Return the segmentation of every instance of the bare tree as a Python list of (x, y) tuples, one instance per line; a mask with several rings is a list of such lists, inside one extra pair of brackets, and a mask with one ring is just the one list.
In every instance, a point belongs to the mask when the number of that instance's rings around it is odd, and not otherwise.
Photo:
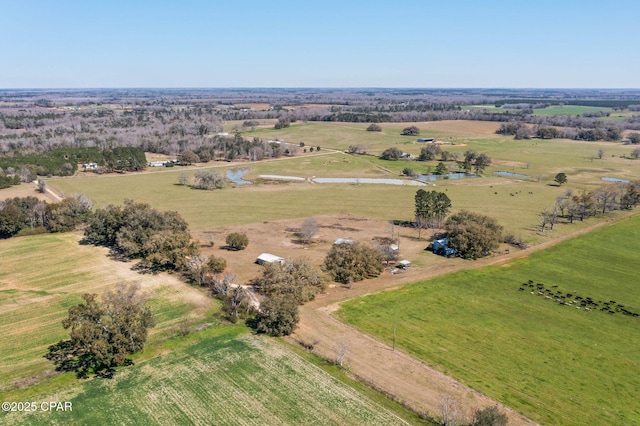
[(188, 266), (191, 277), (199, 286), (206, 284), (208, 269), (207, 264), (209, 260), (208, 256), (201, 255), (197, 255), (192, 257), (189, 261)]
[(344, 341), (340, 341), (336, 343), (334, 349), (334, 353), (336, 357), (336, 360), (340, 367), (342, 368), (351, 350), (350, 346)]
[(640, 148), (636, 148), (631, 152), (631, 156), (635, 159), (636, 159), (640, 158)]
[(441, 420), (440, 424), (443, 426), (456, 426), (462, 424), (464, 421), (464, 417), (459, 400), (449, 394), (445, 394), (441, 399), (439, 405)]
[(316, 234), (318, 232), (319, 226), (317, 222), (314, 218), (311, 217), (304, 220), (299, 232), (298, 235), (305, 243), (309, 243), (310, 241)]
[(604, 155), (605, 155), (605, 151), (602, 149), (598, 149), (597, 154), (598, 159), (603, 159)]
[(179, 176), (179, 184), (184, 186), (188, 184), (189, 182), (189, 175), (185, 172), (181, 172)]
[(620, 191), (618, 187), (613, 184), (608, 185), (604, 185), (594, 191), (593, 195), (597, 205), (603, 214), (608, 210), (610, 211), (616, 209), (619, 205), (618, 200), (620, 195)]

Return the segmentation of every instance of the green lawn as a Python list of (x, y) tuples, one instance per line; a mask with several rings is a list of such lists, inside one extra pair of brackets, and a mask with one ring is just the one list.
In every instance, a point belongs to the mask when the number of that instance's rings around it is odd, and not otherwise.
[(638, 291), (637, 266), (640, 262), (640, 214), (510, 264), (456, 273), (434, 280), (416, 283), (395, 291), (381, 293), (345, 303), (339, 314), (341, 319), (390, 344), (393, 327), (397, 327), (396, 346), (428, 364), (544, 424), (580, 425), (591, 424), (640, 424), (640, 405), (636, 392), (640, 387), (640, 351), (639, 318), (560, 305), (528, 291), (518, 291), (521, 283), (529, 281), (558, 286), (557, 290), (603, 301), (613, 300), (640, 314), (640, 295)]
[(606, 107), (581, 106), (577, 105), (566, 105), (562, 106), (556, 105), (558, 106), (550, 106), (546, 108), (538, 109), (534, 110), (535, 115), (544, 115), (548, 116), (553, 115), (580, 115), (580, 116), (586, 112), (597, 112), (602, 111), (606, 112), (613, 113), (613, 109)]
[(273, 339), (248, 334), (244, 326), (212, 328), (184, 338), (185, 343), (162, 355), (121, 370), (110, 380), (101, 379), (79, 382), (54, 395), (41, 395), (35, 398), (39, 401), (68, 401), (72, 403), (72, 411), (0, 414), (0, 422), (7, 425), (34, 425), (57, 424), (71, 425), (100, 424), (160, 425), (195, 424), (222, 425), (382, 425), (406, 424), (405, 422), (367, 397), (321, 370)]

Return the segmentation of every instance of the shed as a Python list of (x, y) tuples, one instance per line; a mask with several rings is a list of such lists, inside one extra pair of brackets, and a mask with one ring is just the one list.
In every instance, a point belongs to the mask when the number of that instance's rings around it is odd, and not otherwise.
[(422, 143), (430, 143), (435, 142), (435, 138), (419, 138), (418, 137), (417, 142)]
[(280, 264), (284, 263), (285, 259), (281, 257), (268, 253), (261, 253), (257, 258), (255, 263), (262, 265), (266, 263), (270, 263), (279, 262)]
[(401, 260), (398, 265), (397, 267), (403, 269), (407, 269), (411, 266), (411, 262), (407, 260)]

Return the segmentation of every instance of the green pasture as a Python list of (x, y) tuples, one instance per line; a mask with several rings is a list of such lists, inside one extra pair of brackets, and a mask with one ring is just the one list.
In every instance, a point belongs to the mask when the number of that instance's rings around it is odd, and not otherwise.
[[(516, 140), (512, 138), (488, 133), (484, 127), (474, 133), (474, 126), (483, 126), (487, 123), (462, 122), (434, 123), (417, 123), (438, 126), (443, 138), (451, 139), (452, 145), (444, 145), (443, 149), (462, 154), (468, 149), (486, 153), (493, 158), (493, 165), (487, 168), (483, 178), (439, 181), (430, 189), (445, 190), (453, 202), (453, 210), (468, 209), (494, 216), (508, 229), (534, 242), (547, 239), (535, 232), (539, 211), (552, 206), (556, 198), (570, 188), (577, 192), (583, 189), (593, 190), (602, 184), (605, 176), (631, 180), (640, 178), (640, 160), (623, 159), (632, 149), (619, 143), (595, 143), (564, 140)], [(83, 193), (89, 196), (97, 206), (122, 203), (125, 197), (148, 203), (161, 210), (177, 210), (186, 218), (193, 230), (207, 230), (215, 227), (346, 212), (381, 220), (410, 220), (413, 215), (413, 198), (417, 188), (381, 185), (315, 184), (308, 182), (268, 182), (214, 191), (201, 191), (178, 185), (179, 175), (185, 172), (193, 178), (196, 169), (175, 168), (158, 170), (153, 173), (54, 179), (47, 181), (51, 187), (66, 194)], [(319, 177), (397, 177), (406, 166), (422, 174), (434, 169), (439, 161), (384, 161), (372, 155), (349, 155), (342, 152), (332, 152), (327, 146), (341, 150), (350, 144), (380, 138), (380, 150), (401, 140), (399, 123), (382, 124), (383, 134), (365, 131), (366, 124), (334, 123), (298, 123), (278, 132), (282, 139), (292, 141), (301, 138), (307, 140), (307, 146), (318, 144), (325, 147), (319, 155), (303, 154), (299, 156), (230, 166), (226, 162), (211, 165), (222, 171), (236, 167), (250, 169), (244, 179), (256, 180), (260, 174), (294, 175), (306, 178)], [(530, 176), (526, 179), (494, 176), (493, 171), (507, 171)], [(560, 172), (567, 174), (568, 183), (560, 187), (554, 186), (553, 177)], [(400, 148), (418, 155), (422, 144), (408, 143)], [(571, 227), (557, 227), (554, 233), (558, 235), (582, 225), (578, 224)], [(598, 149), (603, 149), (605, 154), (602, 160), (596, 158)], [(453, 171), (458, 170), (455, 162), (448, 162)], [(298, 138), (288, 137), (298, 133)], [(272, 129), (260, 130), (269, 133)]]
[[(0, 395), (10, 392), (15, 382), (53, 369), (53, 364), (43, 357), (48, 346), (68, 337), (68, 331), (63, 329), (61, 322), (70, 307), (81, 302), (81, 295), (86, 292), (99, 294), (123, 281), (129, 282), (139, 274), (121, 272), (119, 267), (123, 267), (128, 271), (130, 265), (120, 264), (116, 267), (107, 257), (105, 249), (79, 244), (80, 237), (74, 233), (61, 234), (49, 234), (0, 240), (0, 333)], [(163, 338), (184, 319), (189, 321), (198, 310), (191, 301), (181, 296), (185, 289), (159, 282), (151, 288), (142, 287), (152, 296), (150, 303), (158, 325), (152, 330), (149, 341)], [(203, 295), (204, 305), (216, 306), (207, 295)]]
[(613, 113), (613, 109), (606, 107), (581, 106), (577, 105), (566, 105), (562, 106), (558, 105), (554, 105), (545, 108), (533, 110), (535, 115), (545, 116), (556, 115), (578, 115), (580, 116), (586, 112), (597, 112), (602, 111), (606, 112)]
[(364, 297), (344, 303), (339, 315), (341, 319), (390, 345), (396, 327), (396, 347), (543, 424), (581, 425), (640, 424), (640, 401), (636, 395), (640, 385), (640, 336), (638, 332), (640, 318), (562, 305), (537, 294), (519, 290), (520, 284), (529, 281), (559, 286), (555, 290), (603, 302), (613, 300), (640, 314), (637, 266), (640, 262), (640, 214), (508, 264), (460, 272), (429, 281), (418, 282), (399, 289)]
[[(125, 198), (120, 188), (127, 188), (126, 197), (148, 203), (162, 210), (177, 210), (188, 222), (192, 230), (208, 230), (216, 227), (331, 214), (348, 213), (380, 220), (412, 220), (415, 194), (419, 187), (365, 184), (316, 184), (308, 182), (292, 183), (266, 183), (212, 191), (193, 190), (187, 187), (177, 185), (178, 173), (160, 173), (141, 175), (122, 175), (104, 178), (51, 180), (51, 185), (66, 193), (79, 192), (88, 195), (98, 206), (110, 203), (121, 204)], [(537, 233), (532, 230), (538, 220), (537, 215), (541, 208), (552, 205), (555, 199), (564, 189), (542, 183), (516, 180), (498, 177), (443, 181), (437, 182), (437, 187), (423, 187), (447, 192), (453, 203), (453, 210), (470, 209), (494, 216), (510, 231), (537, 238)], [(555, 236), (583, 226), (577, 223), (571, 226), (556, 226)], [(249, 177), (256, 176), (266, 169), (252, 166)], [(283, 167), (279, 173), (288, 173)]]
[(57, 394), (32, 397), (38, 401), (71, 401), (72, 412), (45, 412), (0, 414), (0, 420), (7, 425), (30, 425), (59, 424), (72, 425), (95, 424), (166, 425), (189, 424), (232, 425), (333, 425), (337, 424), (364, 425), (382, 424), (389, 425), (406, 423), (364, 395), (336, 379), (291, 351), (276, 340), (248, 334), (244, 326), (214, 327), (184, 338), (185, 343), (164, 354), (119, 371), (112, 380), (95, 379), (78, 383)]

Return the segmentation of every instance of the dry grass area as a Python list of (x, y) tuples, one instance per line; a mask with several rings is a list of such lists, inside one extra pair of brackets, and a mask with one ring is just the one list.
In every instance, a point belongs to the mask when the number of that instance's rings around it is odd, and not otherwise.
[[(194, 238), (200, 241), (202, 254), (223, 257), (227, 262), (227, 271), (236, 274), (241, 282), (246, 282), (259, 275), (261, 267), (255, 263), (256, 258), (264, 252), (287, 258), (307, 257), (314, 264), (319, 266), (337, 238), (347, 238), (367, 243), (372, 242), (374, 237), (391, 237), (392, 225), (387, 222), (368, 219), (348, 214), (314, 216), (319, 225), (319, 231), (310, 244), (305, 244), (295, 235), (305, 219), (297, 219), (265, 222), (243, 225), (222, 227), (209, 231), (194, 232)], [(418, 240), (416, 230), (394, 226), (393, 231), (396, 236), (400, 233), (400, 245), (401, 257), (412, 261), (418, 266), (430, 262), (441, 262), (442, 258), (433, 255), (424, 251), (428, 239)], [(226, 236), (232, 232), (245, 233), (249, 239), (249, 246), (243, 251), (229, 251), (224, 248)], [(391, 264), (383, 275), (394, 281), (398, 276), (392, 275), (387, 271), (392, 268)], [(214, 240), (214, 247), (208, 247), (211, 236)], [(430, 233), (423, 231), (423, 239)], [(452, 259), (454, 263), (460, 259)]]
[(52, 199), (50, 195), (41, 193), (36, 190), (37, 188), (35, 184), (31, 183), (23, 183), (17, 186), (13, 186), (0, 190), (0, 200), (17, 197), (23, 197), (32, 196), (44, 201), (50, 202), (54, 202), (58, 200)]

